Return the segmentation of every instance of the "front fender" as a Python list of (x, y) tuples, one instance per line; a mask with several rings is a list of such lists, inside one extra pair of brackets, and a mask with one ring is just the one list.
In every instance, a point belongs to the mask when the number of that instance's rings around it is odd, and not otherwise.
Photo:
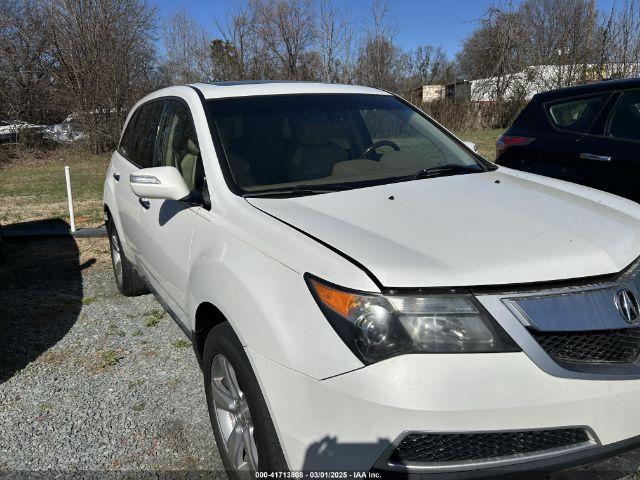
[(317, 379), (322, 379), (362, 367), (361, 363), (338, 336), (317, 306), (303, 278), (303, 273), (285, 265), (229, 233), (224, 229), (200, 217), (197, 221), (191, 252), (191, 264), (188, 286), (187, 310), (191, 323), (190, 328), (194, 331), (195, 313), (203, 301), (213, 304), (228, 320), (244, 346), (248, 347), (275, 362)]

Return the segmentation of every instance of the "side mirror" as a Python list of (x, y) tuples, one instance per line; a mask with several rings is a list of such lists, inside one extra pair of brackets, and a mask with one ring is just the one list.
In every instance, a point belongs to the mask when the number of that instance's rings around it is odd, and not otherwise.
[(475, 153), (478, 153), (478, 149), (476, 144), (472, 142), (468, 141), (463, 141), (464, 144)]
[(190, 191), (177, 168), (170, 166), (159, 167), (140, 169), (130, 174), (130, 185), (135, 195), (142, 198), (155, 199), (180, 200), (188, 196)]

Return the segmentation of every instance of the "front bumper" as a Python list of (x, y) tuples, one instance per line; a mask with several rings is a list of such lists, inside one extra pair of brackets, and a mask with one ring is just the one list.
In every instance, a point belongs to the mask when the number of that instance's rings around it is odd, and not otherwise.
[[(396, 439), (404, 432), (476, 432), (586, 426), (596, 435), (598, 446), (579, 452), (552, 455), (542, 461), (500, 466), (510, 472), (555, 465), (554, 469), (592, 461), (616, 453), (617, 449), (632, 448), (636, 443), (634, 437), (640, 434), (640, 380), (601, 380), (562, 378), (545, 373), (523, 353), (404, 355), (328, 379), (318, 381), (275, 363), (248, 349), (248, 353), (268, 405), (290, 468), (294, 470), (367, 471), (374, 467)], [(461, 467), (454, 478), (460, 478), (461, 472), (472, 473), (470, 467)], [(475, 465), (473, 475), (483, 472)]]

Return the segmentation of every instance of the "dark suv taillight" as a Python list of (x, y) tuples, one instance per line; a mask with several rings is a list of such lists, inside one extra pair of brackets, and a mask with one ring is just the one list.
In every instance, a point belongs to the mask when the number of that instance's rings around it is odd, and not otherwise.
[(502, 135), (498, 140), (496, 146), (496, 161), (508, 148), (515, 146), (522, 146), (527, 145), (534, 141), (536, 138), (519, 136)]

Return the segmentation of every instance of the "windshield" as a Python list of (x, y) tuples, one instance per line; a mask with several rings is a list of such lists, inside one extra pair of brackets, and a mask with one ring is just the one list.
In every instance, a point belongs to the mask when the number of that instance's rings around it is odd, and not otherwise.
[(486, 170), (475, 156), (456, 142), (424, 116), (393, 96), (357, 94), (296, 94), (209, 100), (208, 106), (215, 129), (220, 139), (234, 182), (244, 191), (250, 193), (306, 187), (351, 187), (383, 183), (418, 174), (426, 170), (447, 167), (458, 173)]

